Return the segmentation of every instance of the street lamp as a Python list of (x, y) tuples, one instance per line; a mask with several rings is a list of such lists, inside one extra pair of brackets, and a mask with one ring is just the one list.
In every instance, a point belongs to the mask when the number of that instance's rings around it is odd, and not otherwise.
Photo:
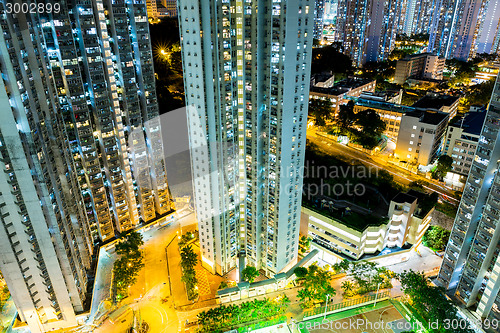
[(326, 298), (325, 310), (324, 315), (324, 321), (326, 318), (327, 306), (330, 295), (328, 294), (327, 293)]
[(381, 283), (379, 282), (378, 284), (376, 296), (374, 306), (375, 308), (376, 304), (378, 295), (380, 286)]

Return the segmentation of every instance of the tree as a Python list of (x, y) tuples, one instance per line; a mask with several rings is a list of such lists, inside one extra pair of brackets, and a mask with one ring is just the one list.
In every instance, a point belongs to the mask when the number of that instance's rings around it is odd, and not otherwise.
[(441, 155), (438, 160), (437, 165), (435, 169), (432, 174), (433, 178), (436, 178), (441, 179), (446, 176), (446, 175), (452, 168), (453, 161), (452, 157), (451, 157), (447, 155)]
[(181, 266), (184, 270), (188, 270), (193, 268), (197, 264), (198, 260), (198, 256), (196, 254), (193, 250), (191, 245), (190, 245), (183, 247), (180, 252), (181, 256)]
[(381, 135), (386, 128), (386, 124), (380, 117), (377, 112), (371, 109), (367, 109), (359, 112), (356, 115), (355, 123), (361, 130), (357, 133), (358, 141), (364, 148), (371, 149), (375, 148)]
[(300, 280), (304, 279), (307, 274), (308, 271), (307, 268), (303, 267), (299, 267), (295, 268), (294, 272), (298, 280)]
[(222, 281), (219, 285), (218, 290), (224, 289), (228, 288), (228, 283), (226, 281)]
[(255, 278), (259, 276), (259, 272), (258, 271), (255, 267), (251, 266), (246, 266), (242, 271), (242, 279), (251, 283), (255, 280)]
[(128, 256), (139, 251), (139, 247), (143, 245), (144, 243), (142, 239), (142, 235), (135, 231), (133, 231), (126, 235), (124, 240), (120, 242), (115, 245), (115, 250), (118, 255), (124, 256)]
[(309, 115), (313, 116), (315, 120), (315, 125), (322, 127), (326, 125), (326, 122), (332, 119), (332, 104), (330, 100), (326, 100), (311, 98), (309, 101)]
[(423, 237), (423, 241), (425, 245), (431, 248), (438, 250), (444, 250), (448, 242), (450, 235), (450, 231), (443, 228), (439, 226), (430, 226), (426, 232)]
[[(438, 323), (439, 327), (438, 332), (445, 332), (443, 324), (449, 321), (458, 320), (457, 311), (452, 302), (448, 300), (444, 294), (444, 289), (440, 287), (431, 286), (423, 273), (410, 270), (397, 275), (397, 277), (401, 284), (402, 291), (408, 296), (410, 304), (418, 314), (430, 323)], [(473, 333), (468, 329), (462, 329), (459, 324), (454, 333)]]
[(144, 244), (142, 237), (138, 232), (133, 231), (127, 234), (123, 240), (115, 245), (116, 253), (121, 257), (115, 261), (113, 268), (113, 275), (114, 279), (113, 282), (116, 287), (116, 291), (119, 296), (122, 296), (128, 292), (128, 287), (134, 284), (137, 280), (137, 276), (139, 272), (144, 266), (143, 259), (143, 255), (139, 248), (140, 246)]
[(299, 242), (299, 252), (302, 253), (308, 252), (310, 248), (311, 238), (304, 235), (300, 237)]
[(308, 267), (308, 271), (305, 277), (304, 281), (302, 285), (302, 289), (298, 291), (298, 296), (301, 301), (305, 301), (307, 305), (314, 302), (322, 302), (326, 301), (327, 294), (332, 298), (336, 293), (335, 289), (330, 284), (332, 273), (314, 264), (313, 264)]
[(349, 297), (354, 295), (355, 293), (355, 285), (350, 281), (344, 281), (341, 286), (341, 288), (346, 296)]
[(314, 48), (312, 56), (311, 71), (313, 74), (330, 71), (334, 73), (341, 73), (348, 74), (352, 73), (353, 69), (351, 59), (346, 55), (342, 53), (342, 46), (334, 43), (334, 44), (320, 48)]
[(356, 116), (354, 113), (354, 102), (350, 101), (345, 105), (340, 105), (338, 114), (337, 115), (337, 122), (340, 127), (345, 130), (350, 130), (354, 124), (356, 120)]
[(361, 127), (363, 132), (373, 134), (376, 136), (380, 136), (384, 132), (386, 128), (386, 123), (384, 122), (376, 111), (371, 109), (367, 109), (357, 113), (356, 116), (355, 124)]

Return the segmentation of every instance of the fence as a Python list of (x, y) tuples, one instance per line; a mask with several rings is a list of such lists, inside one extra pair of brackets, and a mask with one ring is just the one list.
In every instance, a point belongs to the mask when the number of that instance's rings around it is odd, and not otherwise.
[(418, 328), (417, 332), (421, 333), (425, 332), (429, 332), (428, 331), (424, 326), (422, 323), (423, 321), (425, 324), (425, 319), (421, 318), (417, 315), (415, 311), (410, 310), (401, 299), (390, 299), (391, 304), (395, 305), (394, 306), (406, 320), (410, 322), (412, 326), (412, 328), (418, 327)]
[(282, 324), (286, 325), (287, 320), (286, 316), (282, 315), (273, 319), (265, 321), (260, 321), (254, 324), (252, 324), (248, 325), (248, 323), (244, 324), (247, 325), (242, 327), (237, 328), (237, 331), (240, 333), (252, 332), (252, 331), (272, 326), (280, 324)]
[(308, 311), (304, 311), (304, 320), (306, 320), (319, 316), (326, 314), (329, 314), (337, 312), (369, 303), (374, 303), (376, 299), (376, 301), (381, 301), (390, 298), (390, 291), (386, 291), (376, 294), (354, 299), (346, 301), (340, 303), (336, 303), (328, 305), (325, 312), (325, 307), (319, 307)]

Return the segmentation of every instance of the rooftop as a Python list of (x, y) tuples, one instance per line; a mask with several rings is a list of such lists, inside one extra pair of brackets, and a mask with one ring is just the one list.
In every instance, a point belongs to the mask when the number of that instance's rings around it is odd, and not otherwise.
[(444, 121), (450, 116), (446, 113), (434, 111), (428, 111), (416, 110), (414, 111), (408, 112), (404, 115), (412, 117), (419, 118), (419, 122), (432, 125), (437, 125)]
[(397, 104), (392, 103), (383, 101), (379, 101), (367, 99), (360, 97), (357, 101), (356, 105), (389, 111), (402, 113), (415, 111), (417, 110), (413, 107)]
[(373, 82), (373, 80), (361, 78), (351, 77), (353, 78), (348, 78), (340, 81), (336, 83), (331, 87), (327, 88), (311, 86), (310, 92), (314, 92), (319, 93), (330, 95), (339, 95), (347, 92), (353, 89), (355, 89)]
[(403, 61), (410, 60), (417, 58), (431, 56), (434, 54), (428, 53), (418, 53), (416, 54), (412, 54), (408, 55), (404, 58), (402, 59)]
[(413, 203), (418, 198), (407, 193), (399, 192), (391, 201), (398, 203)]
[(437, 203), (438, 196), (437, 192), (433, 192), (430, 196), (429, 194), (412, 189), (410, 189), (406, 194), (417, 198), (417, 205), (418, 207), (414, 213), (415, 216), (421, 218), (425, 217)]
[(442, 94), (437, 94), (431, 93), (433, 94), (428, 94), (423, 97), (412, 105), (412, 106), (416, 108), (427, 109), (440, 110), (444, 106), (450, 107), (461, 98), (457, 96), (446, 95)]
[(379, 226), (383, 224), (387, 223), (387, 218), (383, 217), (379, 217), (369, 214), (365, 215), (346, 209), (340, 209), (334, 208), (330, 209), (326, 208), (322, 208), (318, 206), (311, 202), (303, 201), (302, 206), (315, 212), (328, 217), (335, 221), (360, 232), (364, 231), (367, 227), (372, 226)]
[(462, 128), (465, 133), (476, 135), (480, 135), (484, 123), (486, 112), (482, 112), (469, 112), (460, 120), (451, 125), (452, 126), (458, 128)]

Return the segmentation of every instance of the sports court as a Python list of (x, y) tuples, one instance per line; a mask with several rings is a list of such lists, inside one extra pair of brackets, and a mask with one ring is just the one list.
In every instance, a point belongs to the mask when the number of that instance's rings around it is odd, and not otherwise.
[(406, 331), (411, 330), (411, 324), (405, 319), (406, 313), (401, 314), (389, 300), (379, 302), (375, 306), (371, 304), (327, 315), (325, 320), (321, 317), (306, 321), (297, 324), (298, 331), (302, 333), (400, 333)]

